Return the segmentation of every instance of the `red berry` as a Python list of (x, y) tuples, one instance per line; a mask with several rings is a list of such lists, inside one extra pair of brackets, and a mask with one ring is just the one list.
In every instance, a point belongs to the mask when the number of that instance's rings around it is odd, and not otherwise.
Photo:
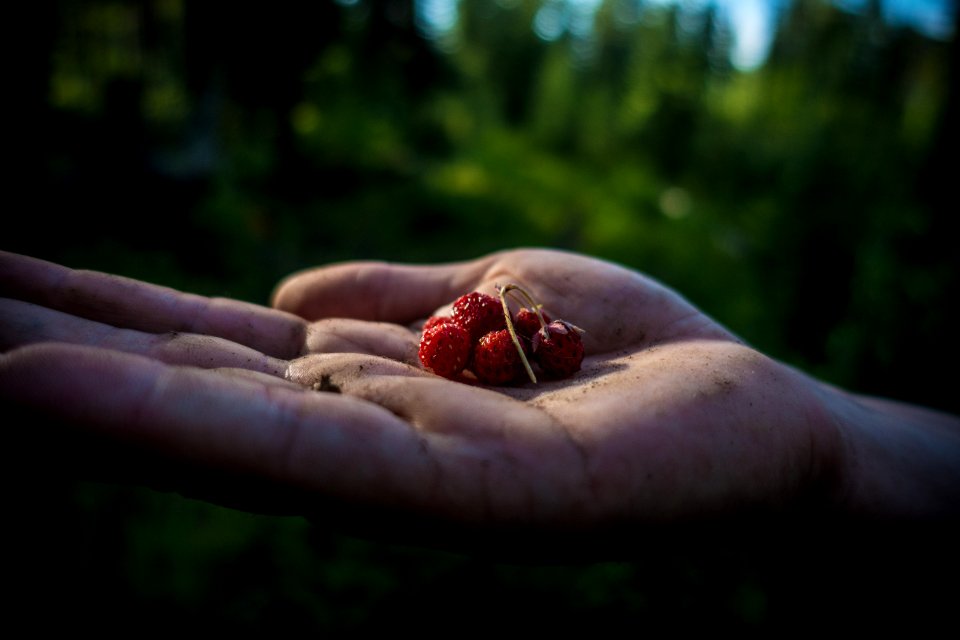
[(432, 316), (423, 324), (422, 331), (424, 332), (433, 327), (440, 324), (444, 324), (449, 322), (453, 322), (452, 318), (448, 316)]
[(471, 342), (468, 332), (454, 322), (438, 323), (424, 331), (419, 346), (419, 358), (424, 367), (445, 378), (454, 378), (464, 369), (468, 362), (471, 354)]
[[(541, 327), (540, 322), (535, 311), (525, 307), (520, 309), (513, 319), (514, 327), (517, 334), (531, 341), (533, 336)], [(550, 324), (551, 320), (549, 315), (541, 310), (545, 322)]]
[(474, 350), (471, 368), (479, 381), (491, 385), (503, 385), (514, 381), (524, 374), (523, 365), (515, 345), (512, 340), (508, 330), (503, 329), (487, 333), (481, 338)]
[(545, 373), (558, 378), (568, 377), (580, 369), (584, 354), (584, 349), (579, 332), (570, 324), (561, 320), (552, 322), (535, 334), (533, 338), (532, 351), (534, 358)]
[(503, 308), (499, 300), (489, 295), (478, 292), (473, 292), (462, 296), (453, 303), (453, 319), (461, 326), (469, 332), (472, 340), (476, 341), (489, 332), (506, 328)]

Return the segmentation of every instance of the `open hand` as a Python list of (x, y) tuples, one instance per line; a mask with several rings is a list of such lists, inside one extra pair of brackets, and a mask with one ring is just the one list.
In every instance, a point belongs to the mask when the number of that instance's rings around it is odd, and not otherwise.
[[(536, 523), (576, 527), (683, 519), (793, 504), (823, 490), (838, 436), (823, 411), (817, 384), (749, 348), (673, 292), (643, 276), (602, 261), (556, 251), (522, 250), (499, 253), (473, 262), (429, 267), (360, 263), (333, 266), (297, 274), (279, 286), (274, 305), (312, 321), (318, 336), (308, 341), (312, 351), (339, 353), (307, 356), (291, 363), (288, 377), (306, 386), (331, 384), (344, 393), (384, 407), (400, 419), (420, 446), (408, 457), (395, 455), (391, 467), (408, 471), (388, 491), (409, 491), (402, 499), (422, 509), (477, 523)], [(441, 313), (457, 296), (475, 289), (489, 293), (510, 282), (530, 290), (551, 314), (583, 327), (586, 356), (582, 370), (569, 379), (486, 389), (444, 379), (423, 371), (416, 363), (417, 334), (385, 331), (382, 322), (415, 326), (430, 314)]]
[[(276, 291), (275, 310), (229, 300), (205, 298), (105, 274), (75, 271), (30, 258), (0, 252), (0, 401), (18, 416), (10, 448), (35, 471), (92, 474), (109, 480), (128, 479), (258, 511), (307, 514), (346, 529), (399, 537), (402, 531), (442, 536), (444, 530), (511, 537), (522, 532), (624, 532), (645, 525), (808, 507), (896, 515), (950, 512), (956, 506), (957, 419), (914, 407), (853, 396), (828, 387), (750, 349), (673, 292), (639, 274), (599, 260), (555, 251), (521, 250), (499, 253), (469, 262), (428, 267), (362, 263), (336, 265), (292, 276)], [(567, 319), (586, 329), (584, 368), (569, 379), (493, 389), (450, 381), (423, 370), (416, 361), (417, 324), (464, 293), (513, 282), (533, 292), (553, 317)]]

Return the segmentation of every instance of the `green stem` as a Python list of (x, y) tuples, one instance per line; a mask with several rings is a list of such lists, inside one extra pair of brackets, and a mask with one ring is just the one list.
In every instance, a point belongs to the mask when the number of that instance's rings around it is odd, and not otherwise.
[(514, 328), (508, 305), (506, 301), (506, 293), (512, 290), (516, 290), (523, 294), (529, 299), (529, 295), (517, 286), (512, 284), (507, 285), (498, 289), (499, 296), (503, 310), (509, 334), (519, 354), (525, 369), (531, 381), (536, 384), (537, 380), (535, 375), (526, 357)]
[(547, 324), (544, 319), (541, 311), (542, 307), (542, 304), (537, 303), (527, 291), (517, 285), (510, 284), (506, 286), (511, 290), (515, 291), (524, 297), (532, 310), (536, 313), (542, 329), (545, 331)]

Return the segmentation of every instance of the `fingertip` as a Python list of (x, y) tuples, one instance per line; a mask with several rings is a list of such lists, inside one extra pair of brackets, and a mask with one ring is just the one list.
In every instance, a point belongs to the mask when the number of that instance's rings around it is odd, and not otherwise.
[(299, 300), (297, 294), (299, 287), (297, 283), (301, 276), (301, 272), (290, 275), (282, 279), (273, 290), (270, 296), (270, 306), (276, 309), (300, 315), (298, 311), (299, 306)]

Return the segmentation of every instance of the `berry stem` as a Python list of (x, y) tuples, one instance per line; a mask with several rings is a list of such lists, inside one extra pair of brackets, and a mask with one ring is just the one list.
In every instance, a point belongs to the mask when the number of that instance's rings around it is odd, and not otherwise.
[(543, 304), (537, 303), (527, 291), (517, 285), (510, 284), (506, 286), (512, 291), (515, 291), (523, 296), (532, 311), (536, 314), (541, 326), (542, 330), (546, 331), (547, 324), (544, 319), (541, 311)]
[[(498, 287), (498, 291), (508, 330), (515, 347), (519, 354), (525, 369), (531, 381), (536, 384), (537, 380), (520, 343), (513, 325), (510, 311), (505, 297), (508, 292), (512, 290), (516, 290), (523, 294), (529, 299), (529, 295), (517, 286), (512, 284), (508, 284), (502, 288)], [(543, 320), (538, 310), (538, 316), (543, 324)]]

